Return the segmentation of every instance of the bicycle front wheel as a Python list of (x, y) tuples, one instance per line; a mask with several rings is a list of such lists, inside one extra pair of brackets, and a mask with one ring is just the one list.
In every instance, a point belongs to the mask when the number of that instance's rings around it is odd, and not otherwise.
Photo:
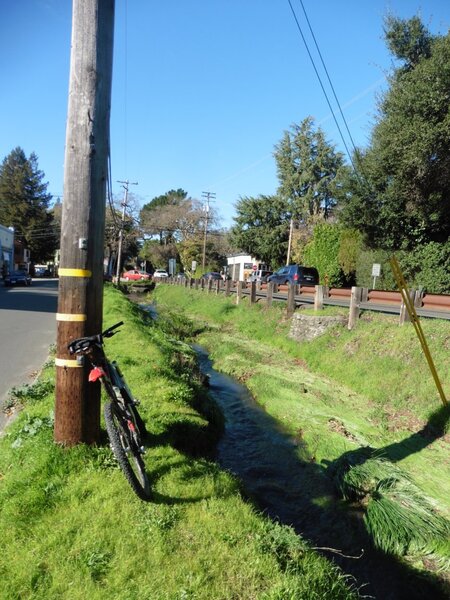
[(149, 480), (145, 470), (145, 466), (138, 448), (136, 448), (129, 427), (129, 423), (121, 412), (121, 411), (114, 401), (110, 401), (105, 404), (104, 411), (105, 422), (106, 428), (113, 452), (128, 482), (137, 496), (143, 500), (149, 500), (151, 496)]

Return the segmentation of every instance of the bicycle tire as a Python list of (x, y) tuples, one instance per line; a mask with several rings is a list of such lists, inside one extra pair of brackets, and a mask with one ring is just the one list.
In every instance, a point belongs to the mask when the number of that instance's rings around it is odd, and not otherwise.
[(150, 484), (146, 473), (145, 466), (139, 451), (134, 449), (130, 439), (128, 427), (122, 414), (114, 401), (108, 401), (104, 407), (104, 415), (106, 428), (113, 452), (125, 477), (133, 490), (139, 498), (148, 501), (151, 497)]

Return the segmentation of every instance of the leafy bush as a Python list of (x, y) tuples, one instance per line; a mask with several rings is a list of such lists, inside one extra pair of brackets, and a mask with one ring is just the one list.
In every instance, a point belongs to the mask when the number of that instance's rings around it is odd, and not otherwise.
[(430, 293), (445, 294), (450, 292), (450, 240), (444, 243), (431, 242), (425, 245), (417, 247), (414, 251), (408, 253), (404, 252), (399, 255), (399, 261), (404, 274), (411, 287), (422, 288)]
[(321, 283), (327, 285), (334, 287), (340, 287), (344, 284), (345, 278), (342, 270), (339, 264), (339, 253), (341, 241), (341, 229), (335, 225), (323, 223), (315, 226), (312, 240), (304, 247), (304, 259), (307, 266), (315, 266), (319, 272)]
[[(396, 256), (405, 279), (409, 287), (417, 289), (422, 288), (430, 293), (442, 294), (450, 293), (450, 241), (443, 243), (431, 242), (425, 245), (419, 246), (412, 251), (399, 251)], [(372, 266), (375, 262), (381, 264), (381, 274), (376, 281), (377, 289), (393, 290), (397, 289), (389, 261), (393, 253), (379, 249), (366, 249), (361, 251), (357, 260), (356, 274), (357, 286), (372, 288), (373, 284)]]
[(356, 281), (358, 286), (362, 287), (373, 288), (372, 264), (381, 264), (381, 275), (377, 277), (375, 286), (377, 289), (390, 290), (395, 290), (397, 287), (394, 279), (389, 261), (392, 254), (386, 251), (378, 249), (378, 250), (365, 249), (361, 251), (357, 260), (356, 271)]

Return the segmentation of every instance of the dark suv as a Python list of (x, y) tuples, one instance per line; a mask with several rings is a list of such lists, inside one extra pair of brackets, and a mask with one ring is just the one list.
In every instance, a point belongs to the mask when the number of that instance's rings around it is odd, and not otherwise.
[(315, 285), (319, 284), (319, 275), (317, 269), (313, 267), (306, 267), (295, 264), (293, 265), (288, 265), (283, 267), (268, 277), (267, 281), (279, 284), (288, 284), (286, 283), (305, 285)]

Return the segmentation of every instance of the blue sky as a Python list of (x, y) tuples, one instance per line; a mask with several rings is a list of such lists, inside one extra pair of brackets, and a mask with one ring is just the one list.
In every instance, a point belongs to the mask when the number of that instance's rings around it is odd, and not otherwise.
[[(222, 226), (230, 226), (238, 197), (275, 193), (278, 184), (273, 152), (284, 131), (311, 114), (333, 144), (343, 151), (341, 139), (286, 0), (116, 0), (115, 36), (111, 126), (113, 193), (123, 194), (118, 180), (138, 181), (133, 191), (141, 205), (172, 188), (184, 188), (192, 198), (201, 198), (204, 191), (216, 193), (215, 207), (222, 217)], [(0, 161), (18, 145), (28, 154), (35, 151), (53, 196), (63, 196), (64, 153), (70, 54), (71, 16), (72, 3), (68, 0), (0, 0)], [(385, 87), (392, 61), (382, 37), (383, 17), (388, 13), (407, 18), (419, 13), (431, 32), (445, 34), (450, 26), (450, 2), (446, 0), (302, 0), (356, 145), (366, 145), (376, 114), (376, 99)], [(310, 36), (300, 0), (291, 0), (337, 115), (338, 113)]]

